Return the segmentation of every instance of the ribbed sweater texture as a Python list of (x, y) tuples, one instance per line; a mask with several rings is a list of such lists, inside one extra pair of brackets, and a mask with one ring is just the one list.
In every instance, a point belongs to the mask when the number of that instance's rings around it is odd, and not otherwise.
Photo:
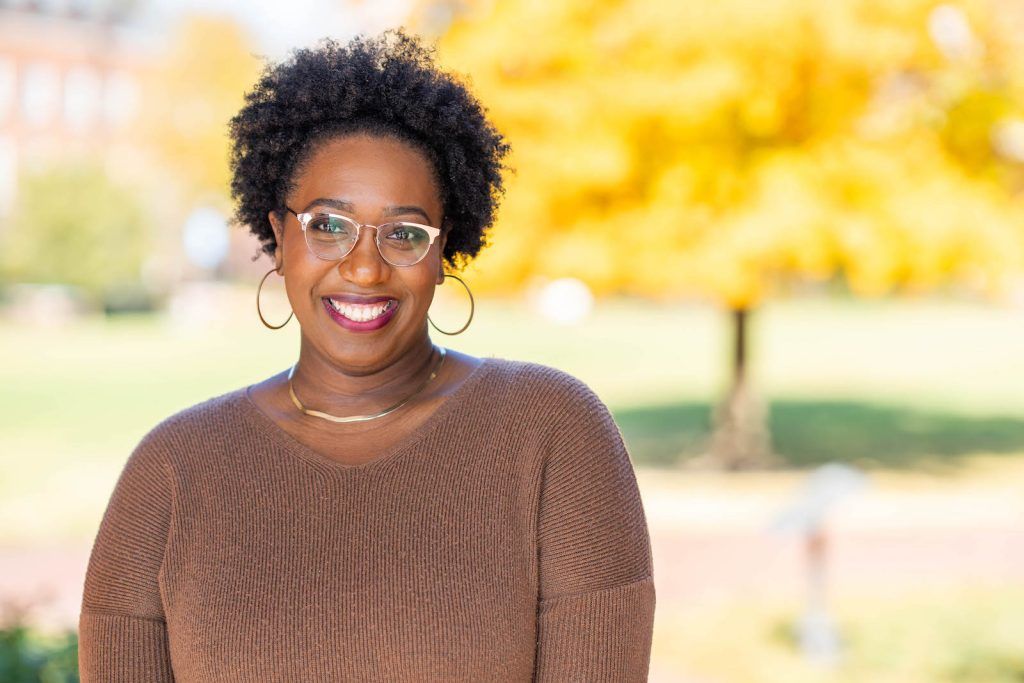
[(608, 408), (586, 384), (566, 372), (537, 363), (487, 357), (415, 432), (365, 465), (345, 465), (300, 443), (258, 408), (246, 387), (213, 397), (170, 416), (148, 431), (128, 457), (104, 513), (89, 559), (79, 622), (79, 661), (82, 683), (179, 681), (183, 683), (385, 681), (635, 682), (647, 679), (655, 608), (652, 556), (648, 529), (630, 456)]

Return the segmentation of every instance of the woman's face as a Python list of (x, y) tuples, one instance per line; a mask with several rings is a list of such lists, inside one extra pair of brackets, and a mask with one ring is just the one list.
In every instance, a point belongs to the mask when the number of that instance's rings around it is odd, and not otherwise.
[[(275, 263), (284, 277), (287, 294), (306, 343), (337, 365), (369, 371), (389, 366), (427, 336), (426, 318), (436, 285), (443, 282), (442, 256), (446, 234), (437, 237), (424, 258), (412, 266), (394, 266), (383, 259), (376, 244), (376, 229), (363, 228), (352, 251), (338, 262), (321, 259), (309, 250), (299, 220), (290, 212), (285, 212), (283, 224), (273, 211), (268, 215), (277, 236)], [(355, 134), (334, 138), (316, 148), (297, 174), (286, 204), (296, 212), (327, 212), (347, 216), (362, 224), (378, 225), (402, 220), (440, 228), (443, 218), (439, 189), (429, 160), (417, 148), (392, 138)], [(378, 308), (342, 308), (341, 314), (329, 308), (331, 299), (347, 298), (389, 297), (394, 308), (383, 327), (376, 323), (352, 324), (345, 312), (357, 320), (375, 314)]]

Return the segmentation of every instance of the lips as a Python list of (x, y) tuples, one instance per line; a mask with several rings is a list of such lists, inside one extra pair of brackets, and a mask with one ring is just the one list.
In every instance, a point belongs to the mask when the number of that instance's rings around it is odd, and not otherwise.
[(344, 293), (329, 293), (321, 298), (329, 298), (340, 302), (356, 304), (371, 304), (395, 299), (395, 297), (383, 296), (369, 296)]
[(361, 332), (367, 332), (375, 330), (387, 325), (394, 315), (399, 304), (398, 300), (388, 297), (374, 297), (372, 302), (365, 297), (356, 297), (357, 302), (343, 301), (333, 302), (332, 298), (322, 297), (324, 307), (328, 314), (336, 323), (349, 330)]

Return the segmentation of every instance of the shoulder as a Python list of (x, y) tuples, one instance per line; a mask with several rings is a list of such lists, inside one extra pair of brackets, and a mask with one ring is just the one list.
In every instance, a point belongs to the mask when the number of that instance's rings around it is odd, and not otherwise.
[(596, 393), (586, 382), (565, 370), (535, 362), (500, 358), (489, 359), (505, 374), (514, 390), (522, 397), (528, 397), (540, 400), (576, 400), (591, 401), (598, 398)]
[(537, 425), (547, 429), (560, 429), (564, 427), (597, 421), (607, 427), (609, 423), (614, 426), (610, 411), (594, 389), (582, 379), (562, 369), (530, 361), (493, 359), (499, 363), (509, 382), (511, 395), (507, 397), (520, 406), (528, 406), (537, 420)]
[(146, 431), (129, 457), (129, 464), (136, 462), (161, 462), (170, 466), (185, 453), (199, 449), (213, 442), (224, 439), (233, 429), (232, 425), (237, 425), (236, 415), (240, 401), (245, 400), (244, 387), (216, 395), (183, 408), (162, 419)]
[(629, 492), (635, 485), (632, 460), (623, 435), (610, 410), (594, 389), (582, 379), (564, 370), (534, 362), (503, 361), (507, 375), (511, 378), (509, 402), (503, 404), (502, 410), (514, 415), (513, 422), (520, 431), (529, 433), (538, 440), (544, 488), (567, 501), (585, 488), (595, 487), (606, 494)]

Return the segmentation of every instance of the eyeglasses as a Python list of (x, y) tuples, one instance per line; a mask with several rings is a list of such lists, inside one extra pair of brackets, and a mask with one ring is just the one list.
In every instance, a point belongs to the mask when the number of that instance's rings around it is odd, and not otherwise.
[(353, 249), (363, 228), (375, 228), (377, 248), (383, 259), (391, 265), (402, 267), (415, 265), (424, 258), (434, 241), (441, 233), (440, 228), (409, 222), (395, 222), (379, 225), (361, 224), (350, 218), (338, 214), (308, 212), (298, 213), (286, 206), (287, 210), (295, 215), (301, 226), (309, 249), (316, 257), (326, 260), (340, 260), (347, 256)]

